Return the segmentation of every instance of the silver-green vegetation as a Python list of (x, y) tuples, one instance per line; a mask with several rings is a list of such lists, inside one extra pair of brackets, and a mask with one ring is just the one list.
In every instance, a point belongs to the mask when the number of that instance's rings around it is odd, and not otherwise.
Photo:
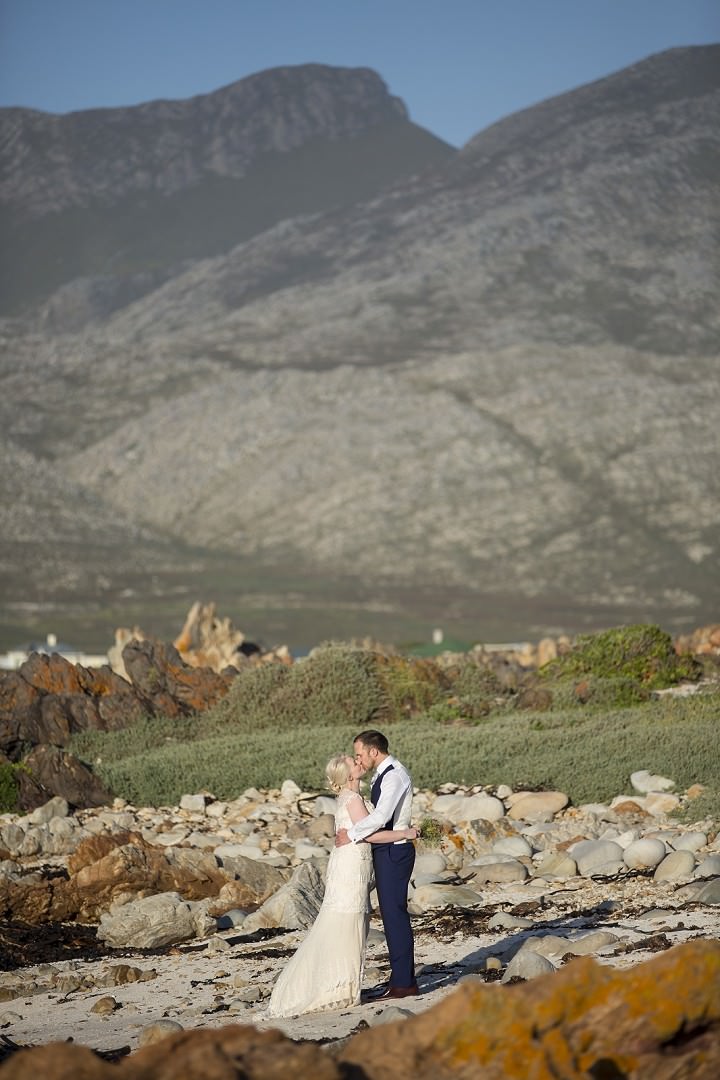
[[(289, 777), (309, 792), (322, 790), (325, 761), (338, 750), (350, 750), (353, 736), (366, 727), (379, 727), (388, 733), (392, 750), (411, 766), (415, 784), (431, 790), (446, 782), (563, 790), (575, 804), (606, 800), (630, 791), (630, 773), (642, 768), (673, 778), (679, 792), (698, 782), (707, 790), (687, 810), (694, 821), (706, 816), (720, 819), (720, 756), (717, 752), (720, 685), (715, 678), (693, 696), (651, 696), (644, 682), (657, 680), (658, 663), (653, 659), (647, 676), (627, 673), (617, 662), (601, 674), (584, 668), (577, 656), (537, 680), (550, 689), (551, 705), (535, 711), (518, 708), (524, 678), (502, 680), (468, 656), (443, 669), (432, 661), (387, 655), (340, 644), (328, 644), (294, 666), (270, 665), (241, 672), (224, 701), (212, 709), (185, 719), (148, 718), (121, 731), (75, 735), (70, 748), (91, 765), (112, 791), (136, 805), (175, 805), (182, 794), (206, 789), (221, 799), (233, 799), (248, 787), (277, 788)], [(678, 678), (698, 677), (700, 669), (679, 664)], [(587, 692), (595, 684), (601, 693)]]

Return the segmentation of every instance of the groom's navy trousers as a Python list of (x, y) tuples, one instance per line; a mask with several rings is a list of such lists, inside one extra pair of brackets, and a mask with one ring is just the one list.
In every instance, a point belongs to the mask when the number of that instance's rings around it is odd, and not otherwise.
[[(391, 969), (390, 986), (395, 987), (409, 987), (415, 984), (413, 936), (407, 906), (408, 888), (415, 860), (415, 847), (411, 842), (372, 844), (376, 888), (386, 939)], [(377, 802), (380, 792), (380, 784), (382, 777), (378, 777), (372, 789), (371, 796), (373, 803)], [(385, 829), (394, 829), (392, 820), (385, 824)], [(386, 771), (392, 770), (392, 764)]]

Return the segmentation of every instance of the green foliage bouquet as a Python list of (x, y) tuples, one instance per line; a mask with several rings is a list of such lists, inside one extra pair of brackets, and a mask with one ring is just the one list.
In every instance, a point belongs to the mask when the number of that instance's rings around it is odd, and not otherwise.
[(424, 844), (429, 847), (439, 847), (442, 840), (445, 834), (445, 830), (441, 822), (434, 818), (426, 817), (420, 823), (418, 827), (418, 839), (423, 841)]

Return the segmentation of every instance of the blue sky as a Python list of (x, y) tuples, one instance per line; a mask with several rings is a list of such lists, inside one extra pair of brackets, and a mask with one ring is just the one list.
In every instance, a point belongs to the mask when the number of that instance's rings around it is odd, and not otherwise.
[(675, 46), (720, 41), (720, 0), (0, 0), (0, 105), (22, 105), (54, 112), (130, 104), (161, 98), (183, 98), (210, 91), (264, 68), (309, 62), (372, 67), (382, 75), (392, 92), (404, 99), (413, 120), (457, 146), (481, 129), (514, 111), (617, 70), (658, 51)]

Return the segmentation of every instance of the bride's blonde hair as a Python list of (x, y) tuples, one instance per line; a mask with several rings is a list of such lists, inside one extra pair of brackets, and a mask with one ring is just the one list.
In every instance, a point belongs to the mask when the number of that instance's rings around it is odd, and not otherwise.
[(350, 769), (348, 763), (348, 759), (349, 755), (341, 752), (336, 754), (331, 758), (326, 767), (326, 776), (329, 787), (335, 792), (339, 792), (345, 785), (349, 777)]

